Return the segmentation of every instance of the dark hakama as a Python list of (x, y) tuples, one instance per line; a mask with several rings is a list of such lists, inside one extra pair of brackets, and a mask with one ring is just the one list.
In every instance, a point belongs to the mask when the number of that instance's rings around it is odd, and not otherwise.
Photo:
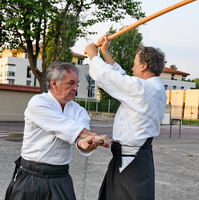
[(113, 157), (109, 164), (108, 169), (104, 178), (99, 194), (99, 200), (155, 200), (154, 183), (154, 167), (152, 149), (152, 138), (149, 138), (139, 150), (133, 161), (120, 173), (119, 168), (121, 165), (121, 144), (113, 142), (111, 149), (113, 154)]
[(71, 177), (68, 172), (69, 165), (52, 165), (30, 161), (27, 161), (20, 157), (16, 162), (16, 169), (14, 173), (13, 178), (6, 192), (5, 200), (75, 200), (75, 197), (73, 185)]

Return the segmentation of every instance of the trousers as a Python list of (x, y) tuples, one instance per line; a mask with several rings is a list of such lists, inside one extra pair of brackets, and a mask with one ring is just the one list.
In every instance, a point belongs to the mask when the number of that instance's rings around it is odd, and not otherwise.
[(70, 165), (52, 165), (44, 163), (40, 163), (26, 160), (21, 157), (15, 161), (16, 166), (13, 175), (12, 179), (6, 191), (5, 200), (76, 200), (73, 186), (72, 179), (68, 171)]
[(122, 155), (121, 152), (121, 145), (117, 142), (113, 142), (112, 147), (111, 146), (113, 157), (110, 162), (106, 173), (100, 189), (99, 196), (98, 200), (155, 200), (155, 191), (154, 165), (153, 160), (152, 145), (151, 145), (153, 138), (148, 138), (144, 144), (139, 150), (133, 161), (120, 173), (119, 168), (121, 165), (121, 159)]

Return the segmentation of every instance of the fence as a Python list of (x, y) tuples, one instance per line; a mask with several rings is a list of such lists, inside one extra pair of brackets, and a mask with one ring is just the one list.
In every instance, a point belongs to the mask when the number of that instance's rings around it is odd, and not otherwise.
[(112, 113), (116, 113), (117, 110), (120, 104), (117, 100), (113, 99), (103, 100), (97, 101), (89, 100), (85, 99), (87, 100), (80, 100), (76, 99), (78, 100), (74, 100), (78, 103), (83, 107), (89, 112), (97, 112), (95, 113), (101, 112)]
[[(195, 120), (199, 120), (199, 106), (188, 106), (184, 104), (182, 106), (176, 105), (167, 104), (166, 106), (165, 115), (167, 123), (170, 123), (170, 120), (173, 119), (181, 119), (179, 120), (184, 121), (187, 123), (192, 124)], [(98, 102), (99, 101), (87, 100), (76, 100), (76, 102), (80, 104), (83, 107), (89, 112), (102, 113), (100, 112), (109, 113), (116, 113), (117, 110), (120, 104), (117, 100), (113, 99), (108, 99), (110, 100), (102, 100)]]

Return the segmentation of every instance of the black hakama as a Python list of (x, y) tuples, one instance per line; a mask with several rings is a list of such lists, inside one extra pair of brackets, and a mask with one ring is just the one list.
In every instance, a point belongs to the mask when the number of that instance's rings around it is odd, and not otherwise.
[(6, 192), (5, 200), (75, 200), (75, 197), (73, 185), (71, 177), (68, 172), (69, 165), (52, 165), (30, 161), (25, 160), (20, 157), (16, 162), (15, 160), (16, 166), (15, 171), (11, 182)]
[(99, 200), (155, 200), (154, 177), (154, 165), (153, 160), (152, 147), (151, 143), (153, 138), (148, 138), (144, 144), (139, 150), (136, 156), (131, 155), (135, 157), (133, 161), (120, 173), (118, 168), (121, 167), (121, 160), (122, 156), (128, 156), (126, 155), (121, 155), (121, 145), (117, 142), (113, 142), (111, 148), (113, 155), (113, 157), (109, 164), (108, 169), (104, 178), (99, 194)]

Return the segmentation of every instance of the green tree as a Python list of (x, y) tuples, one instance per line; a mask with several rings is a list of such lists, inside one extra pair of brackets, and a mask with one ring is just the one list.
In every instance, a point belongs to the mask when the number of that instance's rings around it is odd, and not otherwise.
[[(135, 30), (132, 30), (111, 41), (110, 48), (109, 46), (109, 51), (116, 62), (119, 63), (126, 72), (127, 74), (132, 75), (132, 71), (131, 70), (133, 66), (134, 63), (133, 63), (136, 52), (139, 45), (140, 45), (143, 38), (141, 33), (139, 33), (138, 29), (133, 29)], [(108, 94), (101, 89), (100, 88), (100, 93), (102, 98), (105, 99), (113, 99)], [(110, 34), (114, 33), (118, 30), (113, 30), (112, 27), (109, 31)]]
[(196, 82), (196, 89), (199, 89), (199, 78), (195, 78), (197, 79), (194, 79), (191, 81)]
[[(122, 19), (127, 15), (137, 19), (139, 19), (145, 15), (141, 12), (140, 1), (124, 0), (66, 0), (4, 0), (0, 2), (0, 46), (8, 48), (22, 48), (28, 53), (28, 57), (31, 69), (33, 73), (38, 80), (43, 92), (45, 89), (45, 73), (48, 64), (54, 60), (62, 59), (70, 61), (71, 55), (69, 48), (73, 46), (77, 38), (77, 37), (89, 34), (87, 27), (99, 22), (110, 20), (116, 22)], [(41, 53), (42, 59), (42, 69), (39, 71), (37, 64), (37, 59)]]
[[(139, 33), (138, 29), (134, 29), (117, 38), (116, 39), (111, 41), (110, 49), (109, 50), (114, 59), (117, 63), (121, 64), (122, 68), (128, 73), (126, 74), (132, 75), (132, 71), (131, 70), (134, 63), (133, 63), (135, 55), (139, 45), (140, 45), (143, 38), (141, 33)], [(111, 34), (116, 32), (118, 30), (114, 30), (111, 28), (109, 32), (111, 33)]]
[(177, 71), (177, 69), (176, 65), (170, 65), (171, 70), (172, 69), (176, 69)]
[(78, 35), (78, 29), (77, 24), (72, 22), (76, 21), (76, 17), (71, 15), (66, 16), (64, 12), (63, 12), (59, 14), (63, 17), (58, 16), (54, 19), (51, 22), (49, 26), (47, 37), (46, 50), (46, 65), (48, 66), (52, 61), (57, 60), (61, 60), (71, 62), (72, 57), (72, 53), (70, 49), (75, 43), (76, 39)]

